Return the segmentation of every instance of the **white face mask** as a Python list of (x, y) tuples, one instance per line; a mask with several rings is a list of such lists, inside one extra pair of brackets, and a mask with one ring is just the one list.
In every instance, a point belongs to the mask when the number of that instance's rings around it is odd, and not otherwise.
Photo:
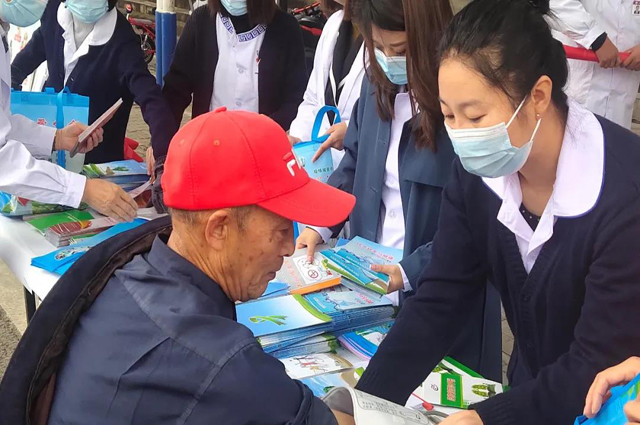
[(509, 134), (507, 130), (526, 101), (525, 97), (507, 124), (503, 122), (493, 126), (484, 128), (452, 129), (445, 123), (446, 129), (452, 142), (455, 152), (459, 156), (463, 166), (468, 172), (482, 177), (493, 178), (509, 175), (518, 171), (525, 165), (531, 150), (533, 141), (541, 122), (541, 118), (539, 118), (529, 141), (519, 148), (512, 145)]

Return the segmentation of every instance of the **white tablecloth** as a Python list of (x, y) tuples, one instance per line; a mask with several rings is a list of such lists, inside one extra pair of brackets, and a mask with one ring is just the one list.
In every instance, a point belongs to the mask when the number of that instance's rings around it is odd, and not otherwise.
[[(19, 281), (31, 292), (43, 300), (58, 280), (60, 276), (32, 266), (30, 261), (34, 257), (41, 256), (58, 249), (49, 242), (33, 227), (19, 218), (10, 218), (0, 215), (0, 257), (6, 264)], [(160, 217), (153, 208), (138, 210), (138, 216), (149, 220)], [(98, 216), (96, 212), (93, 216)]]
[(36, 294), (40, 299), (44, 299), (58, 280), (59, 276), (41, 269), (31, 266), (31, 258), (44, 255), (57, 249), (50, 243), (33, 227), (19, 218), (10, 218), (0, 215), (0, 257), (6, 264), (19, 281), (30, 291)]

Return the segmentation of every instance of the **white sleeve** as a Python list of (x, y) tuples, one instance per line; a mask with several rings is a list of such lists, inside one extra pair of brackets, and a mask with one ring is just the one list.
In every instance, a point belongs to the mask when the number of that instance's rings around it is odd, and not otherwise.
[(605, 32), (595, 19), (585, 8), (580, 0), (550, 0), (550, 8), (555, 16), (552, 20), (551, 25), (556, 29), (570, 38), (584, 48), (589, 49), (593, 43), (599, 36)]
[(56, 129), (52, 127), (48, 127), (40, 125), (22, 115), (11, 115), (9, 118), (9, 124), (10, 128), (6, 136), (8, 140), (16, 140), (23, 144), (32, 155), (37, 158), (50, 158), (52, 151)]
[(305, 92), (303, 97), (303, 101), (299, 107), (297, 115), (290, 127), (289, 134), (304, 141), (309, 141), (311, 138), (312, 127), (318, 111), (325, 104), (320, 104), (318, 97), (318, 90), (326, 90), (326, 80), (322, 87), (318, 87), (318, 81), (323, 72), (324, 66), (323, 59), (326, 40), (331, 30), (335, 25), (332, 21), (338, 19), (341, 21), (343, 15), (336, 13), (327, 22), (318, 42), (314, 57), (314, 66)]
[(309, 228), (315, 231), (320, 235), (322, 239), (325, 244), (329, 242), (333, 233), (330, 229), (325, 227), (307, 226)]
[(35, 159), (33, 155), (45, 157), (50, 156), (55, 129), (42, 127), (32, 122), (27, 123), (25, 117), (8, 115), (0, 110), (0, 190), (24, 198), (44, 203), (58, 204), (73, 207), (79, 207), (84, 191), (86, 177), (70, 172), (49, 162)]

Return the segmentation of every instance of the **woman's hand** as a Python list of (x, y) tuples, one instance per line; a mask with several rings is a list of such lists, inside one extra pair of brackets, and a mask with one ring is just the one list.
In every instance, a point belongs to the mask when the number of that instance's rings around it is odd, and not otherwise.
[(296, 241), (296, 249), (308, 248), (308, 262), (313, 263), (315, 252), (315, 247), (323, 242), (322, 238), (319, 233), (314, 230), (310, 228), (305, 228), (305, 230), (301, 233)]
[[(63, 151), (71, 151), (75, 146), (78, 141), (78, 137), (87, 129), (87, 126), (77, 122), (75, 122), (62, 129), (56, 131), (54, 142), (54, 150)], [(93, 132), (86, 140), (78, 151), (80, 153), (86, 153), (91, 151), (103, 141), (104, 130), (101, 128)]]
[(326, 133), (329, 137), (320, 147), (313, 157), (311, 162), (316, 162), (319, 157), (327, 150), (331, 148), (334, 148), (338, 150), (343, 150), (343, 144), (347, 129), (348, 128), (346, 123), (342, 122), (334, 125), (328, 129)]
[(387, 291), (388, 294), (395, 292), (404, 288), (404, 281), (403, 277), (402, 272), (399, 265), (377, 265), (373, 264), (375, 265), (371, 265), (371, 270), (377, 272), (382, 273), (389, 276), (389, 285)]
[[(604, 402), (611, 396), (610, 389), (616, 386), (627, 383), (635, 378), (640, 372), (640, 358), (636, 357), (632, 357), (621, 364), (608, 369), (598, 374), (590, 388), (585, 402), (584, 415), (592, 419), (600, 410)], [(630, 422), (640, 422), (640, 411), (636, 401), (636, 405), (631, 406), (630, 408), (637, 416)]]

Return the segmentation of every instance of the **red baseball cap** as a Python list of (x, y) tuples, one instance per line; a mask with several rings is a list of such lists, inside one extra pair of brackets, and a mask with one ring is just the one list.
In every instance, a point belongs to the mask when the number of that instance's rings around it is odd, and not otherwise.
[(286, 134), (278, 124), (266, 116), (244, 111), (228, 111), (224, 107), (215, 111), (199, 116), (180, 129), (171, 142), (166, 159), (161, 183), (164, 193), (164, 202), (168, 207), (193, 211), (257, 205), (282, 217), (305, 224), (319, 226), (332, 226), (345, 221), (355, 204), (355, 196), (310, 178), (297, 161)]

